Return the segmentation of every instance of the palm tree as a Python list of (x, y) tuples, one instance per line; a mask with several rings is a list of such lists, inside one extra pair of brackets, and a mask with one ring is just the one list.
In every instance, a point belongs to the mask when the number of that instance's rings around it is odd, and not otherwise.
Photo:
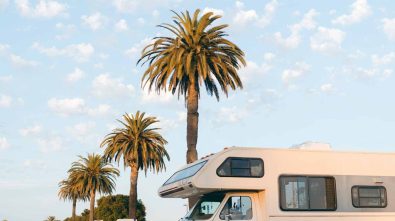
[(227, 35), (224, 30), (228, 25), (210, 26), (214, 21), (221, 17), (210, 12), (199, 17), (200, 10), (196, 10), (192, 18), (188, 12), (179, 14), (174, 11), (174, 25), (166, 23), (158, 26), (171, 31), (173, 36), (158, 37), (154, 38), (155, 41), (144, 48), (138, 63), (142, 62), (143, 66), (147, 61), (149, 65), (142, 78), (143, 87), (147, 86), (150, 91), (153, 89), (158, 93), (169, 90), (174, 95), (177, 91), (178, 97), (183, 96), (185, 100), (187, 109), (187, 152), (186, 157), (187, 163), (191, 163), (197, 160), (198, 156), (196, 148), (198, 133), (198, 103), (200, 96), (200, 88), (204, 83), (206, 91), (210, 96), (214, 95), (219, 102), (219, 87), (227, 97), (229, 89), (243, 88), (242, 83), (236, 71), (241, 67), (241, 64), (245, 66), (244, 53), (240, 48), (230, 41), (225, 38)]
[(152, 125), (159, 121), (154, 117), (145, 117), (145, 113), (140, 113), (138, 110), (135, 115), (123, 114), (123, 120), (125, 121), (118, 120), (124, 127), (114, 129), (112, 133), (108, 134), (101, 143), (101, 147), (106, 147), (103, 157), (110, 162), (114, 160), (119, 163), (122, 159), (125, 167), (131, 167), (129, 202), (129, 218), (136, 219), (137, 193), (137, 188), (138, 174), (139, 170), (144, 170), (146, 175), (148, 169), (154, 172), (158, 172), (166, 168), (165, 165), (164, 158), (170, 159), (168, 154), (164, 146), (168, 143), (157, 131), (160, 128), (152, 128)]
[(57, 220), (55, 216), (50, 216), (45, 220), (43, 221), (60, 221), (58, 220)]
[(77, 200), (81, 200), (85, 201), (89, 198), (87, 194), (83, 193), (81, 186), (80, 187), (76, 181), (77, 180), (73, 180), (69, 177), (68, 179), (64, 180), (62, 180), (59, 184), (60, 189), (59, 190), (58, 195), (61, 199), (66, 200), (71, 200), (72, 202), (72, 221), (75, 221), (76, 213), (76, 206)]
[(73, 162), (72, 166), (69, 170), (70, 178), (76, 182), (75, 185), (82, 189), (82, 192), (88, 195), (89, 193), (90, 204), (90, 208), (89, 221), (93, 221), (94, 217), (94, 209), (95, 199), (96, 193), (105, 194), (111, 194), (115, 188), (115, 179), (119, 174), (119, 170), (115, 168), (109, 163), (104, 160), (101, 155), (96, 154), (92, 153), (94, 154), (90, 154), (86, 157), (79, 156), (79, 161)]

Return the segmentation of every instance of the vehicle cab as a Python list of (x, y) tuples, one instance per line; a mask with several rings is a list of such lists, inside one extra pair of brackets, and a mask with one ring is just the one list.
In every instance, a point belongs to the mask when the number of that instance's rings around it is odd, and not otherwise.
[(207, 220), (214, 221), (239, 220), (251, 220), (255, 221), (260, 220), (257, 205), (259, 205), (259, 194), (256, 192), (215, 192), (204, 195), (196, 204), (186, 215), (182, 220), (187, 221)]

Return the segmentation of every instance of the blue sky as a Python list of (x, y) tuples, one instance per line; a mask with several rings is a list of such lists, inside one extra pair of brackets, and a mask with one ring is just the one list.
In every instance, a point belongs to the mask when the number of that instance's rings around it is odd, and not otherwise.
[[(287, 147), (306, 141), (322, 141), (331, 143), (335, 150), (393, 151), (395, 144), (395, 104), (391, 98), (395, 91), (394, 67), (395, 63), (395, 3), (391, 0), (368, 1), (364, 0), (303, 1), (281, 0), (259, 1), (208, 1), (160, 0), (146, 1), (128, 0), (66, 1), (44, 0), (0, 0), (0, 199), (0, 218), (14, 221), (41, 220), (52, 214), (63, 219), (70, 215), (71, 203), (59, 201), (57, 194), (57, 183), (66, 176), (66, 171), (77, 156), (92, 152), (100, 153), (99, 144), (102, 138), (118, 125), (115, 121), (125, 113), (133, 113), (140, 110), (159, 117), (163, 133), (169, 142), (168, 149), (172, 157), (167, 172), (157, 175), (140, 176), (139, 195), (147, 206), (148, 220), (177, 220), (185, 211), (184, 200), (158, 198), (156, 190), (177, 169), (185, 163), (185, 110), (183, 102), (170, 95), (156, 96), (140, 89), (140, 80), (145, 67), (135, 66), (142, 47), (150, 42), (151, 37), (170, 34), (156, 27), (159, 23), (171, 21), (171, 10), (179, 11), (200, 9), (224, 15), (216, 24), (228, 23), (229, 38), (245, 51), (248, 65), (239, 72), (246, 88), (218, 101), (204, 94), (201, 98), (198, 150), (201, 156), (218, 151), (227, 146), (254, 146)], [(122, 169), (123, 175), (117, 180), (117, 193), (127, 194), (129, 172)], [(78, 213), (89, 206), (80, 202)]]

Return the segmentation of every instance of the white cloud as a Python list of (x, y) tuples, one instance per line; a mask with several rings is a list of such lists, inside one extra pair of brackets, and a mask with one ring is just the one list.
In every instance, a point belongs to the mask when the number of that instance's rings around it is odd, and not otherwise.
[(19, 67), (33, 67), (38, 65), (38, 62), (31, 60), (27, 60), (23, 58), (20, 56), (13, 54), (11, 54), (10, 57), (11, 62), (14, 66)]
[(58, 16), (66, 13), (67, 6), (56, 1), (50, 0), (41, 0), (34, 6), (30, 6), (30, 4), (29, 0), (15, 0), (15, 4), (21, 15), (29, 17), (36, 17), (49, 18)]
[(85, 15), (81, 16), (81, 18), (83, 22), (83, 24), (89, 26), (90, 28), (90, 29), (94, 30), (94, 31), (99, 29), (103, 27), (105, 22), (107, 18), (100, 13), (101, 12), (97, 12), (93, 14), (88, 16), (89, 15)]
[(272, 69), (272, 66), (270, 64), (266, 63), (258, 64), (252, 61), (247, 61), (247, 66), (240, 69), (240, 76), (243, 82), (247, 83), (252, 82), (254, 82), (255, 77), (264, 76)]
[(90, 116), (102, 116), (108, 114), (110, 110), (110, 106), (105, 104), (100, 105), (95, 108), (91, 108), (87, 106), (86, 107), (85, 101), (81, 98), (64, 98), (66, 99), (51, 98), (48, 102), (48, 106), (52, 111), (61, 116), (65, 116), (76, 115), (86, 114)]
[(94, 79), (92, 83), (92, 92), (95, 96), (103, 98), (110, 98), (129, 97), (133, 95), (135, 90), (134, 86), (130, 84), (127, 84), (123, 83), (121, 79), (111, 78), (110, 74), (101, 74)]
[(10, 47), (8, 44), (0, 44), (0, 55), (5, 53), (6, 52), (7, 52)]
[(383, 76), (384, 78), (388, 78), (388, 77), (392, 76), (394, 71), (391, 69), (384, 69), (383, 72)]
[(41, 133), (42, 129), (43, 128), (39, 125), (34, 125), (32, 126), (20, 129), (19, 131), (21, 135), (25, 137), (27, 136), (36, 135), (40, 133)]
[(294, 86), (293, 83), (296, 80), (302, 77), (303, 76), (310, 70), (311, 66), (303, 62), (297, 62), (294, 66), (293, 68), (287, 69), (284, 70), (282, 76), (282, 80), (287, 86), (292, 87)]
[(264, 54), (264, 59), (266, 62), (270, 62), (274, 60), (276, 56), (275, 54), (268, 52)]
[(64, 149), (63, 144), (64, 143), (62, 138), (58, 136), (50, 136), (46, 138), (41, 138), (37, 140), (37, 142), (40, 147), (40, 151), (43, 153), (56, 152), (61, 150)]
[(127, 31), (129, 28), (127, 23), (126, 20), (122, 19), (121, 19), (115, 24), (115, 28), (116, 30), (121, 32), (122, 31)]
[(56, 34), (56, 39), (61, 40), (67, 39), (71, 37), (72, 35), (76, 30), (76, 29), (75, 25), (71, 24), (69, 24), (57, 23), (55, 26), (58, 31), (62, 33), (57, 35)]
[(206, 7), (206, 8), (203, 9), (202, 14), (207, 14), (205, 13), (211, 12), (215, 15), (219, 15), (222, 16), (224, 15), (224, 11), (220, 9), (218, 9)]
[(12, 97), (2, 94), (0, 96), (0, 108), (5, 107), (10, 107), (12, 103), (13, 100)]
[(0, 150), (4, 150), (10, 147), (10, 145), (6, 137), (0, 137)]
[(13, 78), (13, 76), (12, 75), (9, 75), (5, 76), (0, 76), (0, 83), (6, 83), (10, 82)]
[(377, 77), (380, 73), (379, 69), (375, 68), (357, 68), (357, 74), (360, 76), (358, 77), (369, 78)]
[(64, 56), (69, 57), (79, 62), (83, 62), (88, 61), (95, 51), (94, 47), (89, 43), (72, 44), (67, 46), (63, 48), (58, 48), (54, 46), (52, 47), (47, 48), (40, 45), (39, 43), (35, 42), (32, 46), (32, 48), (37, 50), (37, 51), (50, 57), (59, 56)]
[(88, 122), (84, 123), (80, 123), (76, 124), (71, 127), (67, 128), (67, 129), (77, 140), (81, 141), (85, 141), (91, 139), (93, 136), (93, 132), (92, 132), (96, 126), (97, 125), (93, 122)]
[(89, 116), (97, 117), (106, 115), (110, 112), (111, 106), (110, 106), (106, 104), (101, 104), (95, 108), (86, 108), (85, 111)]
[(142, 94), (141, 99), (143, 103), (169, 103), (175, 100), (176, 94), (175, 96), (169, 92), (167, 92), (161, 91), (160, 94), (157, 94), (157, 92), (153, 90), (154, 91), (149, 91), (147, 86), (142, 90)]
[(258, 22), (259, 26), (264, 27), (265, 27), (270, 24), (274, 15), (276, 10), (277, 10), (278, 4), (277, 0), (273, 0), (271, 1), (265, 5), (264, 12), (264, 14), (259, 18)]
[(84, 113), (86, 107), (85, 106), (85, 101), (81, 98), (71, 98), (61, 99), (53, 98), (48, 101), (48, 107), (53, 111), (60, 115), (64, 116), (68, 116), (74, 114), (80, 114)]
[(310, 38), (310, 46), (312, 50), (328, 54), (330, 54), (338, 51), (341, 50), (341, 45), (344, 40), (346, 33), (338, 29), (327, 28), (323, 27), (318, 27), (318, 29), (316, 33)]
[(391, 52), (382, 56), (376, 55), (378, 54), (373, 54), (371, 57), (371, 59), (374, 65), (378, 66), (381, 65), (387, 65), (393, 63), (391, 62), (395, 62), (395, 52)]
[(391, 19), (387, 18), (383, 18), (385, 19), (382, 19), (382, 28), (384, 32), (390, 40), (395, 40), (395, 18)]
[(149, 44), (153, 42), (154, 41), (150, 38), (145, 38), (138, 43), (134, 44), (131, 48), (125, 51), (125, 53), (128, 57), (133, 58), (140, 58), (140, 55), (144, 47), (145, 47)]
[(76, 82), (83, 78), (85, 74), (81, 69), (77, 68), (75, 68), (73, 72), (69, 73), (66, 78), (67, 82), (71, 82), (70, 83)]
[(217, 113), (214, 122), (221, 125), (221, 124), (226, 123), (237, 123), (243, 120), (244, 118), (248, 116), (248, 114), (246, 110), (242, 108), (234, 106), (235, 107), (227, 108), (226, 107), (220, 108), (220, 109)]
[(301, 21), (289, 27), (291, 33), (288, 37), (284, 37), (281, 32), (276, 32), (274, 35), (274, 39), (277, 44), (285, 48), (289, 49), (293, 49), (298, 47), (301, 41), (301, 36), (300, 32), (303, 30), (310, 30), (315, 29), (316, 25), (315, 19), (313, 18), (319, 14), (313, 9), (310, 9), (303, 17)]
[(235, 17), (233, 18), (233, 22), (238, 25), (245, 25), (248, 23), (252, 23), (257, 25), (258, 26), (263, 28), (270, 24), (274, 15), (275, 12), (278, 6), (278, 4), (277, 0), (272, 0), (265, 5), (263, 14), (261, 15), (255, 10), (252, 9), (248, 10), (244, 10), (244, 3), (239, 1), (236, 2), (236, 7), (237, 9)]
[(320, 88), (321, 92), (326, 93), (332, 93), (336, 90), (335, 89), (334, 85), (330, 83), (327, 83), (320, 86)]
[(336, 24), (347, 25), (353, 24), (361, 21), (365, 18), (371, 14), (371, 9), (367, 1), (368, 0), (355, 0), (355, 1), (351, 6), (351, 10), (350, 14), (347, 14), (341, 15), (333, 20), (332, 19), (332, 23)]
[(138, 0), (113, 0), (113, 3), (117, 10), (121, 12), (129, 12), (133, 11), (137, 8), (139, 4)]
[(5, 8), (7, 5), (8, 7), (9, 1), (9, 0), (0, 0), (0, 9)]
[(233, 20), (235, 24), (240, 25), (244, 25), (250, 22), (258, 20), (259, 17), (258, 16), (255, 10), (241, 10), (237, 12)]
[(34, 160), (28, 159), (23, 162), (23, 166), (27, 168), (31, 168), (38, 169), (42, 170), (47, 168), (47, 166), (45, 162), (41, 160)]

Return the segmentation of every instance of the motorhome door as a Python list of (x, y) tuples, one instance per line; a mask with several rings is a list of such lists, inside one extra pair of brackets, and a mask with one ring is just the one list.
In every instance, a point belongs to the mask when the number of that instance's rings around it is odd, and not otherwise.
[(258, 221), (257, 217), (258, 211), (256, 211), (257, 206), (256, 205), (255, 198), (256, 198), (255, 194), (245, 193), (246, 194), (240, 193), (228, 193), (224, 199), (225, 204), (222, 204), (222, 208), (219, 208), (219, 211), (213, 221), (225, 221), (229, 220), (242, 221)]

